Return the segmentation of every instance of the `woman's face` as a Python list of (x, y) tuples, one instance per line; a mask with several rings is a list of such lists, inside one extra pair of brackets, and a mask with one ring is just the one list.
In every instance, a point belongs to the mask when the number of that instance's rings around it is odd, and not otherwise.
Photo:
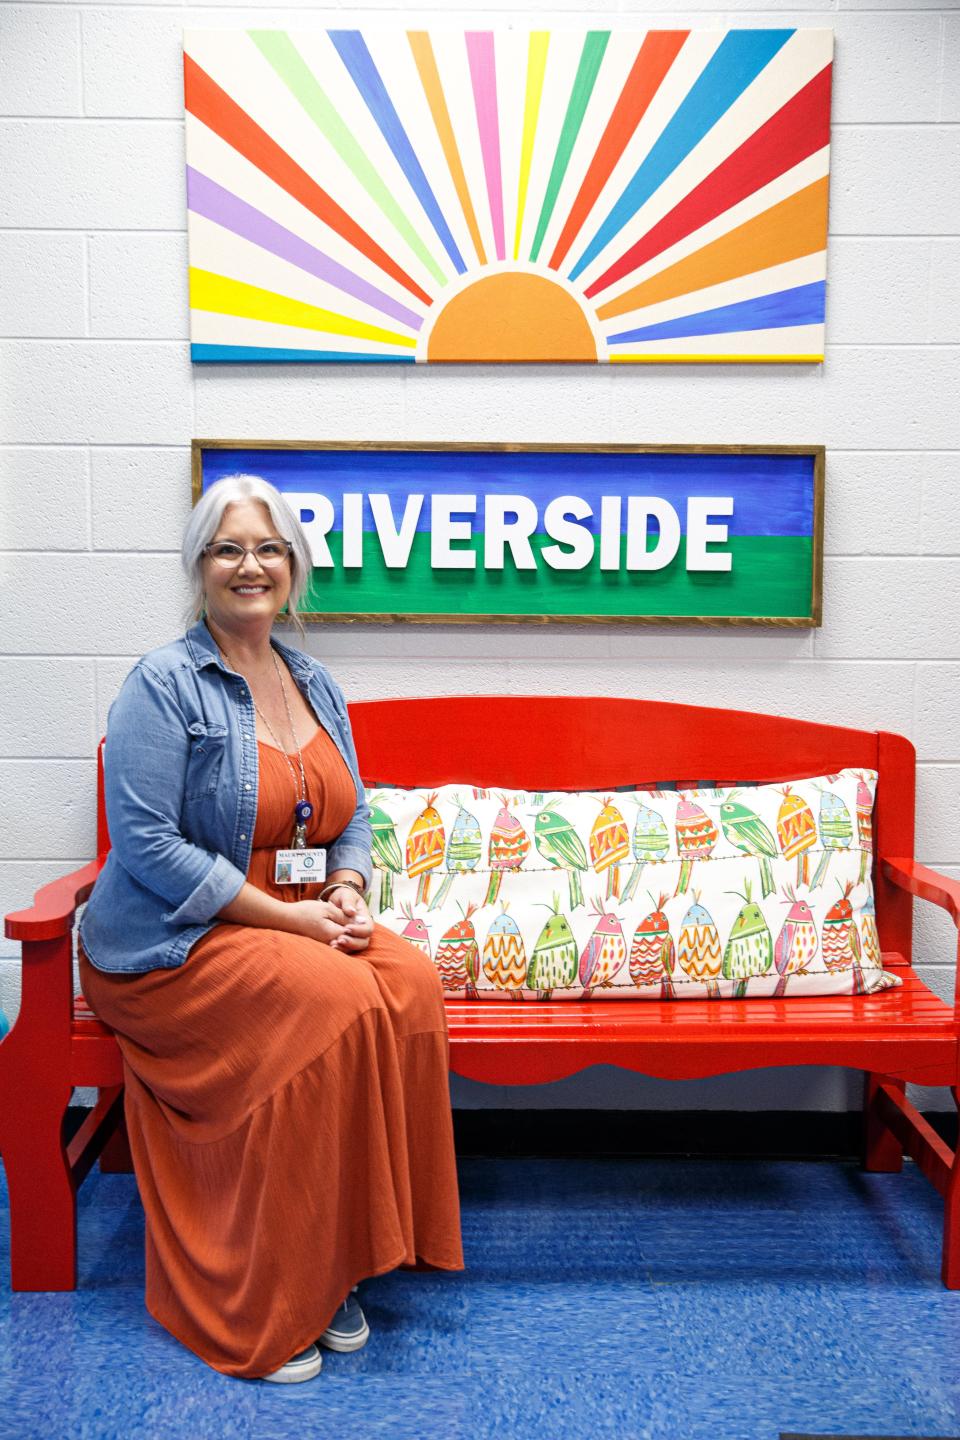
[(228, 630), (234, 630), (250, 622), (273, 621), (287, 602), (291, 587), (291, 566), (289, 558), (276, 568), (263, 567), (251, 551), (264, 541), (284, 539), (276, 533), (268, 510), (261, 502), (250, 500), (227, 505), (212, 541), (231, 541), (247, 551), (240, 565), (233, 569), (224, 568), (206, 555), (203, 561), (203, 570), (207, 616), (215, 623)]

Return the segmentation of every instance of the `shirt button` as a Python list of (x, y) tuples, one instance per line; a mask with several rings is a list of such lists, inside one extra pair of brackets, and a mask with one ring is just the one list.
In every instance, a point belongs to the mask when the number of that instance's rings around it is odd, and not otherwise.
[(250, 783), (246, 783), (244, 787), (245, 791), (250, 791), (252, 787)]
[(241, 834), (240, 837), (241, 840), (244, 841), (248, 838), (246, 834)]

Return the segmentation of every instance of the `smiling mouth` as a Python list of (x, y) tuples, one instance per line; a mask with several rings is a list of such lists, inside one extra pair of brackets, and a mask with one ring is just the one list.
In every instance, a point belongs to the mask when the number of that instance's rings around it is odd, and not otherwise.
[(233, 592), (242, 595), (255, 595), (268, 593), (269, 587), (263, 586), (245, 586), (241, 587), (233, 587)]

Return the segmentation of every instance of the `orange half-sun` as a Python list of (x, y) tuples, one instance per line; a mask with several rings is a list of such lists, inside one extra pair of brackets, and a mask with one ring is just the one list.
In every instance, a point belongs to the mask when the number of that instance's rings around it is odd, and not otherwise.
[(597, 363), (597, 343), (586, 317), (576, 299), (559, 284), (542, 276), (528, 273), (504, 272), (481, 277), (452, 298), (439, 313), (426, 343), (429, 362), (522, 362), (537, 361)]

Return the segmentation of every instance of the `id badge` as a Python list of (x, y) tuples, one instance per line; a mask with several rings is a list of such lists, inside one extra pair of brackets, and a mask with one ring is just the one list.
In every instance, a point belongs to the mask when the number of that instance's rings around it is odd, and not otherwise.
[(275, 869), (275, 884), (286, 884), (322, 883), (326, 874), (326, 849), (318, 847), (299, 849), (281, 849), (276, 852)]

